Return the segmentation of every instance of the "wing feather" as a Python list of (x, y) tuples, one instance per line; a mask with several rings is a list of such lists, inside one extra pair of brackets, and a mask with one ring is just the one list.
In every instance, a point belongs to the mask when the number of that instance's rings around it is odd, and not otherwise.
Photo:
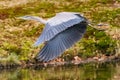
[[(85, 21), (85, 18), (78, 16), (74, 14), (66, 13), (62, 13), (58, 14), (54, 17), (48, 20), (47, 24), (45, 25), (45, 29), (43, 31), (41, 35), (37, 40), (34, 45), (35, 46), (37, 46), (45, 41), (48, 41), (56, 36), (56, 35), (70, 27), (83, 21)], [(48, 36), (49, 35), (51, 36)]]
[(48, 46), (46, 47), (42, 50), (42, 54), (40, 56), (39, 54), (40, 60), (44, 59), (47, 55), (49, 56), (49, 54), (47, 54), (48, 52)]
[(39, 55), (35, 58), (38, 59), (40, 61), (48, 61), (54, 59), (59, 56), (59, 55), (63, 53), (63, 51), (64, 51), (69, 48), (82, 37), (86, 30), (86, 26), (88, 25), (84, 24), (80, 24), (82, 23), (78, 24), (77, 24), (72, 27), (69, 28), (64, 31), (63, 31), (57, 35), (52, 39), (46, 43), (46, 44), (38, 54)]

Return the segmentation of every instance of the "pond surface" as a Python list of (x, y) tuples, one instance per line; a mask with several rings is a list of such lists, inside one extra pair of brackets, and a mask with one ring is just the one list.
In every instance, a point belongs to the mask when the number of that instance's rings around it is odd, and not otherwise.
[(67, 65), (63, 66), (49, 67), (34, 68), (30, 69), (22, 69), (6, 70), (1, 70), (0, 73), (0, 79), (3, 80), (120, 80), (120, 62), (111, 62), (107, 63), (93, 63), (77, 65)]

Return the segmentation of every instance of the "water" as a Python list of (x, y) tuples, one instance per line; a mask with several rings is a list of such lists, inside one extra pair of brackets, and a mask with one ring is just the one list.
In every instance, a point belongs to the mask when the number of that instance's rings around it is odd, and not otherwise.
[(110, 63), (93, 63), (77, 65), (76, 66), (70, 65), (63, 66), (49, 67), (36, 68), (28, 69), (19, 69), (5, 70), (1, 70), (0, 73), (0, 79), (3, 80), (120, 80), (120, 62), (112, 62)]

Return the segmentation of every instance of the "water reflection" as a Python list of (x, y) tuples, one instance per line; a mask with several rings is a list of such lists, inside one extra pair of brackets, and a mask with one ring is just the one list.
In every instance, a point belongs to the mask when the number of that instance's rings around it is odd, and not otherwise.
[(70, 65), (68, 65), (60, 67), (61, 66), (52, 67), (32, 69), (24, 69), (8, 70), (1, 70), (0, 73), (0, 79), (3, 80), (120, 80), (120, 62), (116, 62), (118, 63), (104, 63), (100, 64), (96, 63), (96, 64), (91, 63), (87, 64), (74, 66)]

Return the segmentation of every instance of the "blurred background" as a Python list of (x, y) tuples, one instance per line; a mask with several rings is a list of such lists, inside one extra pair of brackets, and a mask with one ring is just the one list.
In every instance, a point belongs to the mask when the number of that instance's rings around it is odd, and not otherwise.
[[(82, 39), (71, 48), (64, 52), (64, 54), (60, 57), (66, 60), (65, 61), (73, 60), (75, 56), (77, 56), (82, 59), (94, 58), (97, 59), (105, 56), (115, 56), (119, 57), (120, 53), (120, 0), (0, 0), (0, 62), (1, 64), (14, 63), (21, 64), (21, 61), (31, 60), (32, 61), (35, 56), (43, 46), (43, 45), (38, 46), (40, 47), (31, 47), (40, 35), (44, 27), (44, 25), (38, 22), (32, 21), (27, 21), (18, 19), (18, 17), (26, 15), (32, 15), (41, 17), (47, 20), (48, 19), (54, 16), (55, 16), (56, 13), (61, 12), (79, 12), (79, 13), (84, 15), (89, 21), (94, 23), (94, 26), (95, 24), (97, 28), (101, 28), (104, 30), (97, 30), (91, 27), (88, 27), (87, 31)], [(80, 80), (112, 80), (110, 79), (96, 79), (96, 77), (94, 78), (84, 78)], [(99, 26), (99, 24), (106, 24), (106, 26)], [(30, 79), (33, 80), (40, 80), (38, 79)], [(48, 80), (55, 80), (53, 79), (45, 79)], [(13, 80), (19, 80), (17, 79), (10, 79)], [(70, 80), (74, 80), (74, 79), (71, 78)], [(60, 80), (65, 80), (63, 79), (57, 79)], [(115, 80), (119, 80), (119, 79), (115, 77), (117, 79)], [(80, 79), (75, 79), (75, 80), (79, 80)], [(26, 80), (28, 79), (24, 79), (22, 80)], [(95, 71), (97, 70), (92, 70)]]

